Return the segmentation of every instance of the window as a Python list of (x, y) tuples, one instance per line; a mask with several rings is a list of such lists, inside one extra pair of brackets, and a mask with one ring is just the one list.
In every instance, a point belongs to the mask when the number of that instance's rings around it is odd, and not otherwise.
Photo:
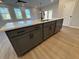
[(25, 10), (26, 18), (31, 18), (30, 11), (31, 10), (27, 9)]
[(9, 13), (8, 8), (4, 7), (0, 7), (0, 13), (4, 21), (5, 20), (10, 20), (11, 18), (10, 14)]
[(22, 15), (21, 10), (18, 8), (14, 8), (14, 9), (16, 16), (17, 19), (22, 19), (23, 18)]
[(44, 12), (45, 14), (44, 19), (52, 19), (52, 12), (53, 14), (52, 10), (49, 10)]
[(48, 19), (48, 11), (45, 11), (45, 15), (44, 18), (47, 19)]
[(48, 17), (48, 19), (52, 19), (52, 10), (49, 10)]

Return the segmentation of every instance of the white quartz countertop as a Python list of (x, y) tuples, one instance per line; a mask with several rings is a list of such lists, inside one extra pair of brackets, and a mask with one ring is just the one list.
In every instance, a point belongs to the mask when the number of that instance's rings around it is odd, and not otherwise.
[(0, 28), (0, 32), (3, 31), (7, 31), (16, 29), (24, 27), (33, 26), (31, 25), (41, 24), (46, 22), (55, 21), (53, 20), (63, 19), (61, 18), (56, 18), (52, 19), (51, 21), (51, 19), (47, 21), (41, 21), (40, 19), (34, 20), (29, 20), (23, 21), (11, 22), (5, 24), (5, 25)]

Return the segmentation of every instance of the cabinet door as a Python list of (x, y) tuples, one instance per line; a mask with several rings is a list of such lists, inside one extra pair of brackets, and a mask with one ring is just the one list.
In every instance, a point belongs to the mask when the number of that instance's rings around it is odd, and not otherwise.
[(63, 19), (61, 19), (58, 21), (59, 25), (58, 23), (60, 30), (62, 27), (63, 23)]
[(56, 26), (55, 33), (59, 32), (61, 30), (63, 22), (63, 19), (60, 19), (56, 21)]
[(55, 27), (56, 21), (52, 21), (51, 28), (52, 26), (52, 36), (55, 32)]
[(51, 22), (47, 22), (49, 23), (45, 23), (43, 27), (44, 27), (44, 39), (46, 39), (52, 35), (52, 31)]
[(30, 39), (33, 46), (34, 47), (43, 41), (42, 31), (42, 27), (40, 25), (39, 27), (31, 32), (30, 33)]
[(18, 56), (20, 56), (24, 54), (26, 52), (32, 48), (32, 46), (31, 42), (29, 38), (29, 33), (25, 33), (25, 34), (19, 36), (13, 37), (15, 38), (10, 38), (11, 43), (14, 48), (14, 49)]
[(37, 25), (33, 26), (25, 28), (15, 30), (11, 31), (7, 31), (6, 34), (7, 34), (12, 45), (14, 49), (18, 56), (21, 56), (22, 55), (26, 52), (30, 50), (34, 47), (41, 42), (42, 42), (42, 37), (43, 39), (42, 32), (42, 25)]

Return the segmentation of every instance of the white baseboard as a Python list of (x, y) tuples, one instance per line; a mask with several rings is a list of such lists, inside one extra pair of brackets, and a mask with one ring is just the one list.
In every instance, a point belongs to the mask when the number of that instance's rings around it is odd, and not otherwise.
[(79, 29), (79, 27), (75, 26), (67, 26), (69, 27)]

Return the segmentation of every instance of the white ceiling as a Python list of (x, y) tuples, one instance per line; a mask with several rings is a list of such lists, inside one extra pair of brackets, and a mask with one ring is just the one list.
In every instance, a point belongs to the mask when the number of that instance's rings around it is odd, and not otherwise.
[[(34, 6), (40, 7), (40, 3), (41, 3), (41, 7), (45, 6), (52, 3), (59, 1), (57, 0), (21, 0), (24, 1), (29, 2), (27, 4)], [(16, 0), (1, 0), (5, 3), (9, 3), (14, 4), (18, 1)]]

